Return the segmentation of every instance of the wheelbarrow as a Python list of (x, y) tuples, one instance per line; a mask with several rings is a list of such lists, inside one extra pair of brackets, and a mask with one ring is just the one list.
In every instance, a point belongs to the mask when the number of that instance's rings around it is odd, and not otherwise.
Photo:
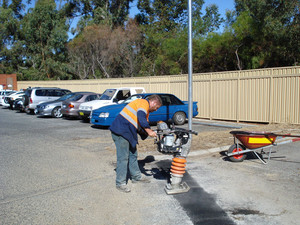
[[(267, 164), (270, 159), (273, 146), (290, 143), (291, 142), (300, 141), (300, 135), (280, 134), (269, 132), (257, 132), (235, 131), (230, 132), (234, 137), (234, 143), (229, 149), (226, 153), (230, 161), (235, 162), (242, 162), (247, 157), (247, 153), (252, 152), (263, 164)], [(278, 142), (275, 142), (278, 136), (285, 137), (297, 137), (291, 140)], [(268, 157), (267, 161), (261, 156), (266, 153), (264, 150), (269, 148)], [(260, 155), (259, 153), (260, 150)]]

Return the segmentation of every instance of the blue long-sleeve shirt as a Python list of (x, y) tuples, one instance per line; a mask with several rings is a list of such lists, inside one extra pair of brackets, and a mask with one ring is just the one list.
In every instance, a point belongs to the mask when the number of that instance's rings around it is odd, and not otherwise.
[(127, 105), (124, 108), (116, 118), (111, 125), (109, 129), (114, 133), (123, 137), (127, 140), (128, 140), (131, 146), (135, 147), (138, 142), (138, 138), (137, 134), (140, 127), (143, 128), (150, 128), (149, 121), (148, 123), (149, 111), (149, 104), (148, 100), (142, 99), (138, 99), (131, 102)]

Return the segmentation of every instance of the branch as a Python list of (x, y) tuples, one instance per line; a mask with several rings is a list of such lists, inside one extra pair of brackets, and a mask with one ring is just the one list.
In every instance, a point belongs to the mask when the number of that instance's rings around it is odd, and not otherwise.
[(106, 77), (106, 78), (110, 78), (110, 75), (107, 73), (105, 68), (101, 62), (98, 58), (97, 56), (97, 59), (96, 59), (98, 63), (103, 71)]
[(241, 45), (243, 44), (239, 45), (235, 51), (236, 56), (238, 61), (237, 65), (240, 71), (241, 70), (242, 70), (240, 63), (240, 58), (239, 60), (238, 51), (239, 47), (243, 46)]

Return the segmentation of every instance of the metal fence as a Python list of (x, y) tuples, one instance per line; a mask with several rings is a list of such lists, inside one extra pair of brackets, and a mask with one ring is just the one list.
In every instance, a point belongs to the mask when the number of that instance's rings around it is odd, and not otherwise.
[[(197, 117), (210, 119), (237, 121), (276, 123), (283, 123), (300, 124), (300, 66), (292, 67), (270, 68), (262, 69), (222, 72), (193, 74), (193, 101), (198, 101), (198, 107), (199, 113)], [(145, 77), (123, 78), (84, 80), (56, 81), (18, 81), (18, 87), (23, 90), (29, 86), (34, 87), (57, 87), (66, 88), (72, 91), (92, 91), (102, 93), (106, 88), (125, 87), (143, 87), (149, 92), (171, 93), (183, 100), (188, 100), (188, 75), (174, 75), (170, 76), (157, 76)]]

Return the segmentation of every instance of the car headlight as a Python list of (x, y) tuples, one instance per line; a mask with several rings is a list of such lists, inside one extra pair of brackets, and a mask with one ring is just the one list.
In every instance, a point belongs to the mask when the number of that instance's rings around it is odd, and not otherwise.
[(40, 107), (38, 108), (42, 109), (49, 108), (49, 105), (40, 105)]
[(100, 113), (99, 117), (102, 118), (106, 118), (110, 115), (109, 114), (108, 112), (102, 112), (104, 113)]

